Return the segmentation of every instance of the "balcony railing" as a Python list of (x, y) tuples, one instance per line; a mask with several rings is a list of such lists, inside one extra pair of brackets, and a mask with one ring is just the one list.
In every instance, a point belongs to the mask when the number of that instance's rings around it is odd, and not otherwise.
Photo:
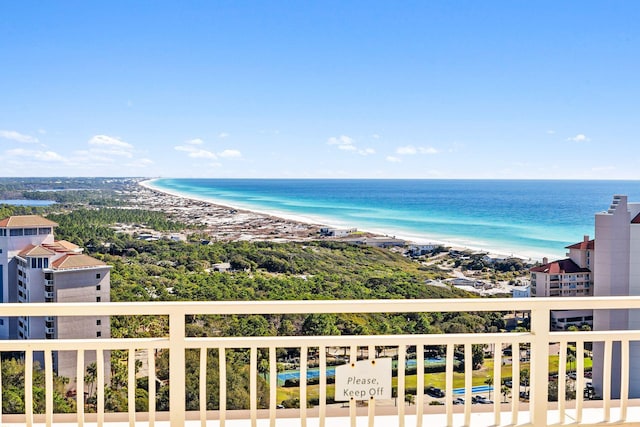
[[(35, 422), (54, 425), (58, 422), (69, 422), (69, 415), (53, 414), (53, 361), (58, 352), (76, 352), (77, 391), (85, 390), (85, 353), (95, 354), (97, 368), (95, 413), (85, 413), (85, 405), (79, 403), (71, 421), (81, 425), (90, 422), (100, 424), (126, 420), (132, 425), (142, 422), (154, 425), (156, 421), (165, 420), (173, 427), (183, 426), (195, 417), (199, 424), (213, 426), (240, 425), (236, 418), (244, 419), (245, 425), (257, 426), (260, 419), (271, 426), (316, 425), (321, 426), (356, 425), (358, 418), (368, 418), (368, 426), (493, 425), (541, 426), (571, 423), (575, 425), (640, 425), (640, 403), (629, 398), (630, 349), (640, 338), (640, 330), (560, 332), (549, 332), (551, 310), (618, 309), (640, 309), (640, 297), (578, 298), (407, 300), (313, 301), (221, 302), (0, 304), (0, 316), (169, 316), (169, 335), (160, 338), (108, 339), (0, 340), (0, 353), (17, 352), (25, 356), (25, 409), (22, 415), (1, 415), (0, 424), (19, 423), (30, 426)], [(460, 334), (349, 336), (191, 337), (185, 335), (186, 319), (196, 315), (224, 315), (346, 313), (509, 312), (530, 312), (530, 332)], [(352, 399), (344, 409), (327, 404), (327, 349), (332, 348), (347, 348), (351, 363), (365, 350), (368, 357), (373, 358), (379, 348), (393, 348), (399, 367), (405, 366), (409, 346), (416, 348), (416, 405), (406, 406), (407, 379), (404, 369), (397, 369), (397, 406), (369, 399), (364, 407)], [(155, 353), (169, 349), (169, 413), (160, 413), (152, 403), (144, 412), (136, 412), (136, 386), (128, 387), (128, 412), (124, 414), (106, 413), (105, 408), (105, 367), (108, 351), (125, 350), (131, 355), (146, 349), (148, 372), (155, 372)], [(278, 409), (277, 395), (278, 383), (277, 349), (296, 348), (300, 350), (300, 378), (307, 378), (309, 349), (317, 349), (319, 360), (319, 402), (317, 408)], [(511, 358), (512, 401), (504, 405), (497, 394), (491, 412), (482, 411), (490, 405), (472, 405), (472, 345), (491, 345), (494, 350), (493, 370), (487, 374), (497, 390), (503, 379), (502, 364)], [(598, 342), (604, 348), (604, 360), (609, 361), (613, 352), (620, 354), (622, 376), (618, 399), (612, 399), (611, 378), (615, 369), (607, 362), (602, 367), (603, 388), (599, 400), (587, 401), (582, 392), (585, 386), (585, 345)], [(245, 411), (232, 411), (227, 409), (227, 354), (236, 349), (248, 349), (249, 388), (250, 402)], [(427, 405), (424, 390), (424, 346), (442, 346), (445, 350), (445, 398), (442, 406)], [(548, 402), (550, 344), (558, 351), (558, 379), (566, 378), (568, 362), (575, 365), (575, 401), (565, 399), (566, 383), (558, 380), (558, 403)], [(199, 350), (199, 411), (186, 410), (186, 350)], [(209, 349), (217, 349), (219, 383), (225, 386), (219, 388), (219, 408), (207, 410), (207, 358)], [(43, 354), (46, 404), (42, 415), (33, 411), (34, 394), (34, 353)], [(464, 405), (453, 406), (455, 350), (460, 348), (464, 356)], [(267, 379), (268, 408), (258, 408), (258, 354), (266, 350)], [(530, 376), (527, 388), (530, 401), (526, 404), (517, 398), (521, 366), (520, 349), (528, 348)], [(129, 357), (127, 383), (136, 384), (135, 357)], [(309, 390), (306, 381), (300, 381), (299, 401), (307, 402)], [(156, 382), (151, 379), (148, 383), (149, 402), (156, 402)], [(575, 347), (575, 361), (568, 357), (568, 346)], [(509, 345), (513, 356), (504, 354)]]

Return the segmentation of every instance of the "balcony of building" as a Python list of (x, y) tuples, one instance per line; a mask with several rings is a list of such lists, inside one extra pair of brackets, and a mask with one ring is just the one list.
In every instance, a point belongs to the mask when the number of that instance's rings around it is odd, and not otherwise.
[[(640, 339), (640, 330), (610, 331), (550, 332), (550, 310), (619, 309), (640, 309), (640, 297), (589, 298), (410, 300), (222, 302), (1, 304), (0, 316), (166, 316), (169, 325), (165, 335), (152, 338), (21, 340), (0, 341), (3, 365), (9, 355), (20, 355), (24, 363), (24, 411), (0, 414), (1, 426), (64, 425), (115, 426), (310, 426), (400, 426), (540, 426), (572, 424), (577, 426), (640, 425), (640, 402), (629, 397), (630, 350)], [(466, 334), (343, 336), (188, 337), (187, 326), (196, 316), (274, 314), (477, 312), (530, 312), (530, 331)], [(327, 358), (338, 351), (348, 367), (360, 360), (391, 358), (395, 367), (392, 382), (394, 391), (390, 398), (377, 398), (375, 390), (360, 399), (352, 398), (334, 404), (333, 368)], [(136, 384), (138, 363), (144, 364), (148, 378), (148, 402), (156, 402), (161, 384), (155, 381), (156, 354), (168, 350), (168, 411), (158, 411), (153, 404), (136, 409), (136, 387), (126, 387), (127, 411), (113, 414), (105, 409), (110, 390), (105, 372), (112, 351), (126, 353), (126, 385)], [(96, 376), (90, 386), (96, 393), (92, 405), (82, 399), (74, 414), (54, 414), (54, 360), (61, 364), (62, 354), (74, 354), (77, 361), (69, 386), (77, 390), (87, 390), (85, 360), (95, 356)], [(280, 399), (282, 367), (277, 356), (280, 349), (297, 349), (297, 377), (310, 378), (313, 369), (318, 385), (300, 381), (292, 396), (304, 402), (317, 393), (313, 407), (282, 408)], [(240, 351), (247, 356), (241, 362), (246, 381), (247, 407), (231, 409), (226, 400), (238, 372), (227, 371), (228, 361)], [(443, 398), (427, 390), (425, 350), (436, 346), (442, 350)], [(588, 350), (594, 342), (604, 347), (603, 387), (594, 394), (582, 392), (588, 389)], [(480, 392), (474, 378), (473, 347), (479, 344), (492, 352), (492, 368), (485, 373), (486, 380)], [(621, 387), (611, 388), (617, 367), (608, 362), (617, 351), (620, 355)], [(212, 391), (208, 376), (212, 365), (216, 366), (215, 405), (207, 407)], [(491, 385), (506, 384), (510, 381), (511, 388), (494, 387), (491, 404), (472, 404), (480, 394), (486, 402)], [(557, 402), (549, 402), (550, 384), (557, 386)], [(188, 365), (186, 354), (197, 354), (197, 367)], [(43, 386), (33, 384), (38, 369), (42, 369)], [(187, 382), (197, 381), (196, 393), (188, 392)], [(35, 400), (44, 401), (40, 410), (33, 410)], [(530, 372), (521, 385), (519, 380), (524, 369)], [(575, 398), (567, 399), (567, 389), (575, 389)], [(555, 369), (550, 368), (550, 359), (558, 360)], [(43, 359), (40, 368), (34, 362)], [(3, 399), (12, 399), (3, 391)]]

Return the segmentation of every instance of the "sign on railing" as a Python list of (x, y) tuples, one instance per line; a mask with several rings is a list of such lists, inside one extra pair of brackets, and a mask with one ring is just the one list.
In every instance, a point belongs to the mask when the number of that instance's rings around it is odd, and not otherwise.
[(382, 399), (390, 399), (392, 396), (392, 369), (391, 358), (381, 358), (377, 359), (365, 360), (336, 367), (335, 372), (335, 401), (364, 400), (373, 398)]

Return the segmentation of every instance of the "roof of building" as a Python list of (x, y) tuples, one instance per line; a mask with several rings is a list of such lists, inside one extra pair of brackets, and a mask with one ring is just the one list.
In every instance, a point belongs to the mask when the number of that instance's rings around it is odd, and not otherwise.
[(591, 250), (595, 249), (595, 239), (591, 239), (591, 240), (581, 242), (568, 246), (564, 247), (567, 249)]
[(55, 252), (40, 245), (36, 246), (32, 245), (29, 245), (19, 253), (19, 256), (24, 257), (49, 256), (54, 255)]
[(97, 259), (87, 255), (83, 254), (68, 254), (53, 262), (52, 265), (53, 269), (59, 270), (72, 269), (77, 269), (95, 267), (102, 267), (107, 266), (107, 264)]
[(531, 272), (537, 272), (549, 274), (560, 274), (575, 273), (590, 272), (590, 270), (586, 268), (580, 268), (573, 260), (569, 259), (562, 259), (564, 260), (559, 260), (539, 266), (530, 269)]
[(59, 253), (72, 252), (76, 252), (81, 251), (80, 247), (72, 243), (65, 240), (58, 240), (53, 243), (44, 244), (42, 245), (54, 251)]
[(11, 216), (0, 220), (0, 227), (13, 228), (36, 227), (54, 227), (59, 224), (42, 217), (38, 215), (20, 215), (18, 216)]
[(640, 224), (640, 213), (634, 217), (631, 222), (633, 224)]

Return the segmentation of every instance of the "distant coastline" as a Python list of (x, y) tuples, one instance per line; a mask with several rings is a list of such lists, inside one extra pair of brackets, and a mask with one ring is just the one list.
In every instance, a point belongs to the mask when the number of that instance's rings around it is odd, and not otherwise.
[(277, 218), (317, 228), (321, 227), (344, 228), (356, 227), (359, 231), (378, 236), (392, 236), (406, 241), (410, 244), (436, 244), (458, 250), (465, 250), (485, 252), (493, 255), (507, 257), (516, 257), (526, 260), (539, 260), (548, 254), (533, 254), (515, 253), (499, 248), (491, 248), (483, 246), (458, 242), (451, 240), (412, 235), (408, 233), (396, 232), (389, 232), (390, 230), (373, 229), (371, 228), (363, 229), (355, 225), (340, 223), (327, 218), (313, 217), (275, 210), (271, 211), (245, 205), (241, 203), (234, 203), (227, 200), (195, 195), (181, 192), (154, 185), (158, 178), (141, 181), (138, 184), (146, 189), (182, 199), (208, 203), (227, 210), (238, 210), (269, 218)]

